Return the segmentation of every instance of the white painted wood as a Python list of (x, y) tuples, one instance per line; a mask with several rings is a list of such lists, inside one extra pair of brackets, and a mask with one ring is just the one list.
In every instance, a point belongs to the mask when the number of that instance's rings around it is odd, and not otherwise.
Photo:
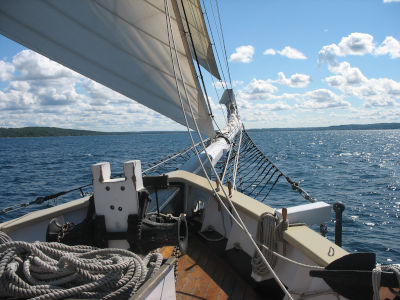
[[(290, 223), (304, 223), (308, 225), (320, 224), (322, 223), (329, 222), (331, 218), (331, 206), (324, 202), (320, 201), (318, 202), (312, 203), (290, 207), (287, 208), (287, 217)], [(279, 218), (282, 219), (282, 208), (276, 211)]]
[[(237, 248), (241, 249), (251, 257), (254, 255), (255, 249), (248, 236), (237, 224), (236, 222), (233, 222), (232, 229), (229, 235), (228, 241), (226, 247), (226, 251), (233, 248)], [(248, 215), (243, 213), (239, 213), (240, 217), (241, 217), (249, 232), (253, 237), (256, 237), (258, 222), (258, 220)]]
[(223, 207), (218, 207), (218, 200), (212, 196), (208, 196), (208, 200), (206, 202), (203, 215), (203, 219), (201, 231), (203, 232), (211, 229), (217, 232), (223, 236), (227, 238), (230, 234), (232, 226), (232, 223), (229, 215)]
[[(124, 178), (111, 179), (111, 171), (109, 162), (98, 163), (92, 166), (93, 186), (96, 215), (105, 215), (105, 223), (107, 232), (126, 232), (128, 228), (128, 215), (138, 213), (138, 195), (137, 191), (143, 188), (143, 184), (141, 170), (141, 164), (139, 160), (133, 160), (124, 163)], [(110, 240), (107, 246), (112, 247), (128, 249), (130, 244), (125, 240)]]

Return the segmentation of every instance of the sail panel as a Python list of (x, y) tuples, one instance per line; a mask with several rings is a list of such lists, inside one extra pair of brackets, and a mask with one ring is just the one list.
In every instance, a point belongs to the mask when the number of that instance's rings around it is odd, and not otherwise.
[[(0, 4), (0, 32), (6, 36), (126, 96), (184, 125), (185, 123), (177, 89), (173, 67), (178, 71), (178, 66), (173, 48), (174, 59), (171, 63), (171, 51), (166, 24), (166, 18), (164, 8), (164, 0), (138, 1), (113, 1), (109, 0), (91, 1), (71, 0), (67, 1), (13, 0), (2, 0)], [(178, 76), (178, 85), (185, 107), (185, 111), (190, 113), (189, 102), (202, 133), (211, 136), (215, 135), (211, 119), (195, 73), (192, 59), (174, 14), (174, 10), (170, 9), (172, 29), (174, 33), (179, 62), (183, 75), (183, 79)], [(188, 113), (190, 128), (195, 129), (193, 120)], [(184, 89), (183, 80), (186, 85), (187, 97)]]
[[(202, 10), (199, 0), (177, 0), (180, 16), (181, 16), (185, 32), (187, 32), (187, 38), (193, 58), (197, 57), (199, 64), (203, 67), (215, 77), (220, 80), (221, 79), (208, 33), (206, 25), (204, 21)], [(191, 40), (189, 33), (189, 27), (190, 28)], [(193, 48), (192, 41), (195, 49), (195, 54)]]

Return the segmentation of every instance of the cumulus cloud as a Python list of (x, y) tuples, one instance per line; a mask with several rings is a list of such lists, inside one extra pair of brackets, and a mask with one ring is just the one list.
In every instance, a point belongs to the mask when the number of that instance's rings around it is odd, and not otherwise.
[(285, 103), (279, 101), (275, 103), (266, 103), (256, 104), (254, 107), (255, 111), (279, 111), (288, 110), (292, 108), (291, 106)]
[(80, 101), (84, 100), (85, 96), (76, 91), (75, 84), (83, 77), (77, 73), (70, 70), (30, 50), (23, 50), (14, 56), (11, 62), (0, 61), (0, 64), (7, 65), (8, 75), (4, 77), (8, 80), (9, 84), (2, 92), (2, 108), (12, 110), (21, 109), (29, 111), (51, 105), (55, 106), (72, 105)]
[(12, 60), (13, 65), (19, 72), (18, 80), (45, 80), (49, 79), (70, 78), (79, 78), (82, 76), (77, 73), (35, 52), (30, 50), (23, 50), (15, 55)]
[(371, 107), (398, 106), (396, 99), (400, 99), (400, 83), (388, 78), (368, 78), (357, 68), (353, 67), (347, 62), (342, 62), (336, 66), (330, 67), (330, 71), (336, 74), (336, 75), (325, 78), (325, 81), (332, 87), (339, 89), (345, 96), (356, 97), (364, 101), (364, 107)]
[[(120, 94), (113, 91), (69, 69), (30, 50), (23, 50), (17, 54), (9, 61), (0, 60), (0, 79), (7, 84), (0, 92), (0, 126), (12, 127), (31, 126), (53, 126), (71, 128), (83, 128), (97, 130), (115, 131), (128, 130), (163, 129), (167, 124), (170, 129), (182, 128), (168, 119), (137, 103)], [(124, 104), (124, 109), (121, 109), (121, 104)], [(153, 123), (157, 117), (157, 124)]]
[(400, 2), (400, 0), (383, 0), (383, 3), (387, 3)]
[(235, 61), (244, 63), (248, 63), (252, 61), (253, 56), (255, 52), (255, 50), (253, 46), (249, 45), (245, 46), (241, 46), (237, 48), (236, 47), (236, 52), (230, 55), (230, 61)]
[(348, 108), (352, 105), (347, 101), (342, 98), (342, 97), (337, 95), (331, 91), (327, 89), (318, 89), (311, 91), (307, 92), (303, 95), (303, 99), (296, 104), (296, 108), (307, 110), (315, 110), (335, 108)]
[(263, 52), (264, 55), (274, 55), (278, 54), (282, 56), (284, 56), (291, 59), (307, 59), (307, 58), (303, 53), (296, 49), (289, 46), (287, 46), (282, 49), (283, 50), (268, 49)]
[(265, 55), (275, 55), (276, 53), (276, 51), (275, 50), (270, 48), (270, 49), (265, 50), (263, 53)]
[(336, 74), (340, 74), (338, 77), (338, 75), (326, 78), (326, 80), (329, 84), (333, 86), (344, 85), (348, 85), (353, 86), (361, 84), (366, 82), (368, 80), (367, 79), (358, 68), (349, 66), (351, 64), (347, 62), (343, 62), (338, 65), (330, 68), (331, 72), (335, 73)]
[(375, 55), (390, 55), (391, 58), (400, 58), (400, 42), (393, 37), (389, 36), (378, 46), (375, 44), (373, 36), (369, 34), (354, 32), (347, 36), (342, 38), (339, 44), (332, 44), (324, 46), (319, 52), (318, 59), (318, 63), (326, 63), (331, 66), (335, 66), (338, 65), (337, 57), (343, 57), (349, 55), (364, 55), (368, 54)]
[(373, 40), (373, 36), (369, 34), (355, 32), (346, 37), (343, 37), (338, 45), (342, 56), (347, 55), (363, 55), (372, 53), (375, 47)]
[(6, 81), (10, 80), (14, 71), (15, 71), (15, 67), (10, 63), (4, 61), (0, 61), (0, 81)]
[(385, 39), (380, 46), (376, 48), (375, 53), (378, 55), (390, 55), (391, 58), (400, 58), (400, 42), (393, 37), (390, 36), (385, 38)]
[(237, 96), (241, 99), (248, 100), (269, 100), (273, 99), (273, 94), (278, 91), (278, 88), (273, 85), (268, 81), (270, 80), (262, 80), (253, 78), (250, 82), (245, 88), (240, 90), (237, 92)]
[(292, 74), (288, 79), (283, 72), (279, 72), (278, 75), (278, 79), (276, 82), (282, 85), (286, 85), (290, 87), (297, 88), (303, 88), (307, 86), (311, 81), (311, 77), (305, 74), (297, 74), (299, 73)]
[(278, 51), (279, 54), (288, 58), (293, 59), (305, 59), (307, 58), (303, 53), (296, 49), (289, 46), (286, 46), (285, 48), (280, 51)]

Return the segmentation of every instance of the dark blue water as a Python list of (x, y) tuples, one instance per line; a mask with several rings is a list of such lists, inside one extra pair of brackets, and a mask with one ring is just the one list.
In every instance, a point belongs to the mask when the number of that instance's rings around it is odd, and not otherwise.
[[(400, 130), (383, 130), (379, 131), (252, 131), (248, 133), (265, 154), (271, 158), (281, 170), (294, 179), (313, 197), (331, 204), (341, 200), (345, 205), (343, 236), (343, 246), (349, 251), (376, 251), (380, 263), (400, 263)], [(142, 164), (159, 159), (189, 145), (189, 139), (185, 133), (170, 133), (166, 134), (140, 134), (113, 136), (26, 138), (0, 139), (0, 208), (31, 201), (37, 197), (54, 193), (83, 185), (91, 182), (90, 165), (102, 161), (111, 161), (112, 173), (121, 173), (123, 162), (132, 159), (142, 159)], [(274, 207), (280, 207), (308, 203), (294, 192), (281, 180), (268, 198), (268, 204)], [(1, 222), (21, 215), (34, 209), (46, 207), (47, 203), (19, 211), (0, 216)], [(77, 193), (59, 199), (57, 203), (80, 197)], [(333, 238), (334, 225), (330, 222), (328, 238)]]

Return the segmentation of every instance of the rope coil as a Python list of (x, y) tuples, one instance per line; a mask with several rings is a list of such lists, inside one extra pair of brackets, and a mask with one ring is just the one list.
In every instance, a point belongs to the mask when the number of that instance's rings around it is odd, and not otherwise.
[[(277, 260), (277, 256), (274, 254), (277, 250), (277, 241), (283, 241), (283, 233), (289, 226), (289, 221), (278, 220), (278, 219), (275, 213), (266, 212), (261, 215), (258, 225), (256, 239), (260, 244), (266, 246), (264, 247), (259, 246), (262, 253), (269, 263), (272, 268), (274, 268), (276, 264)], [(268, 275), (270, 271), (261, 258), (256, 251), (252, 259), (252, 271), (258, 275), (263, 276)]]
[(132, 296), (143, 283), (159, 270), (163, 257), (159, 252), (150, 253), (142, 259), (134, 253), (127, 250), (117, 249), (102, 249), (86, 246), (69, 246), (58, 243), (35, 242), (31, 243), (16, 241), (7, 241), (0, 245), (0, 284), (1, 296), (41, 299), (59, 299), (69, 297), (83, 299), (87, 298), (106, 299), (126, 298)]

